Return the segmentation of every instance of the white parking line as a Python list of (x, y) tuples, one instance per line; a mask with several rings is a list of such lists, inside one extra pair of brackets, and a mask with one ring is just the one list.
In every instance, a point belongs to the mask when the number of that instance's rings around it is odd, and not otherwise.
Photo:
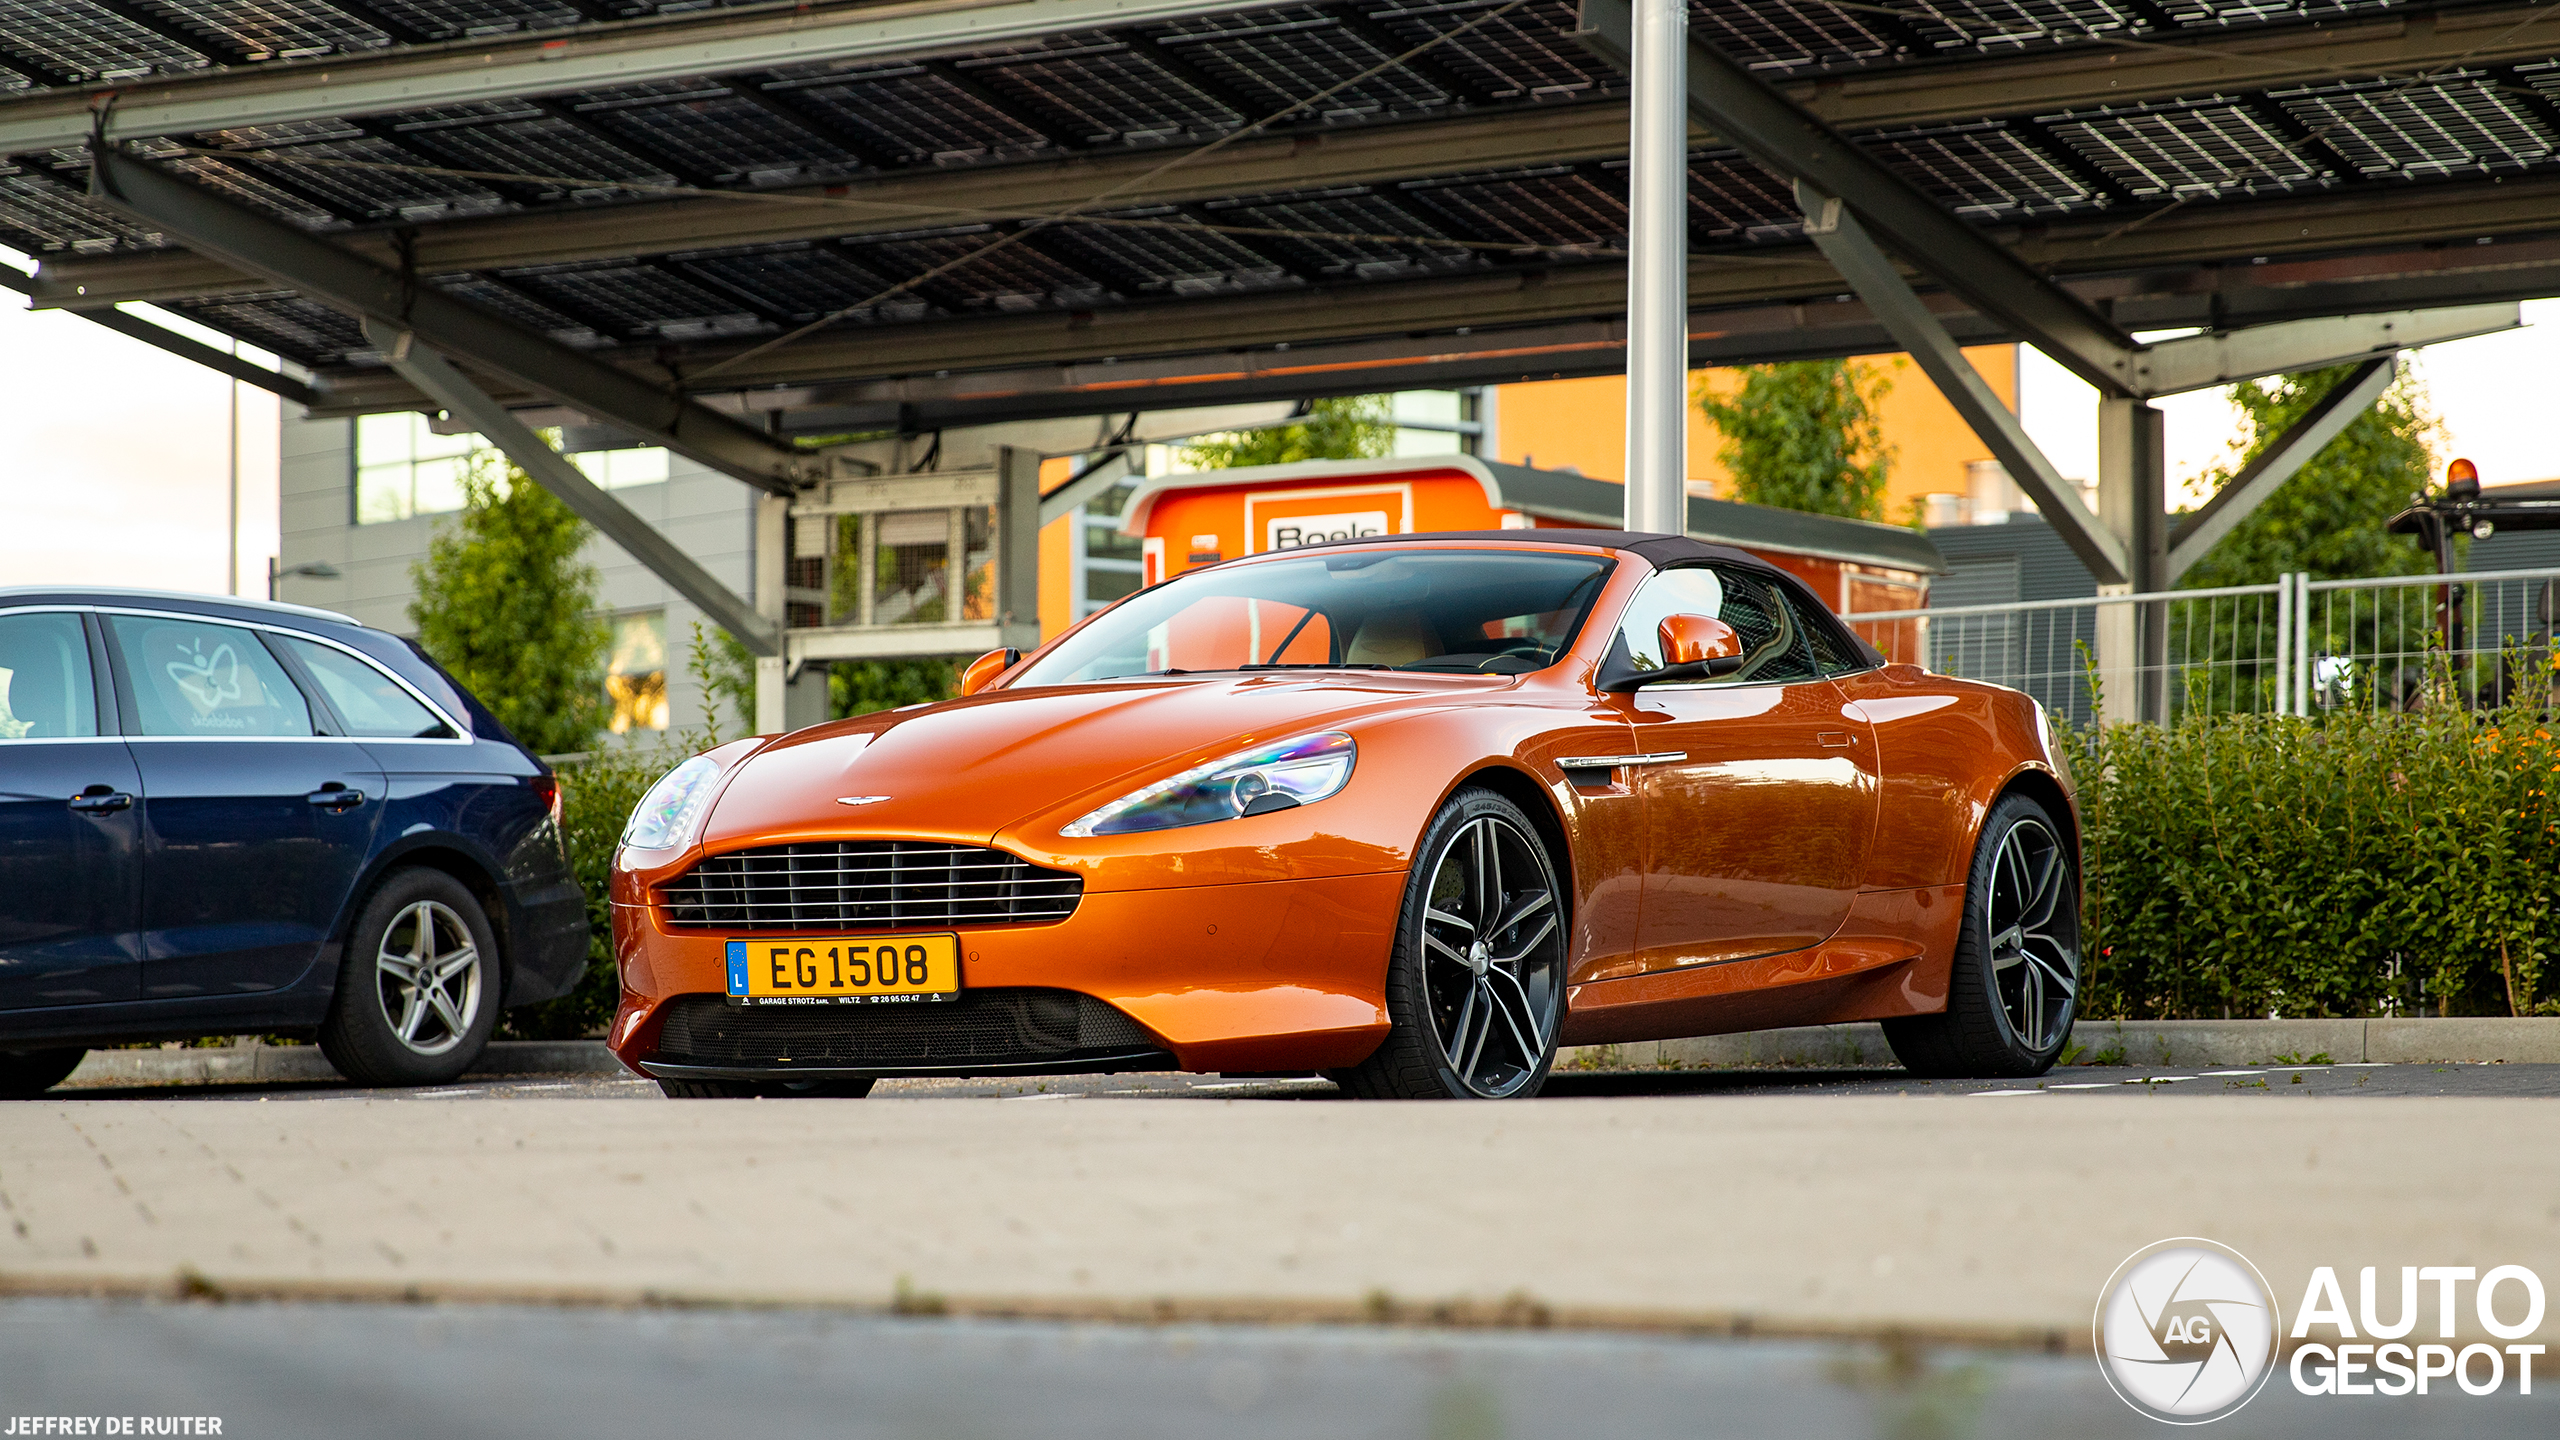
[(2045, 1092), (2038, 1089), (2001, 1089), (1975, 1092), (1970, 1093), (1977, 1097), (2026, 1096), (2041, 1094)]
[(573, 1082), (524, 1085), (511, 1085), (506, 1088), (522, 1091), (539, 1091), (573, 1089), (577, 1087)]
[(481, 1092), (474, 1089), (460, 1088), (455, 1089), (410, 1092), (409, 1098), (450, 1098), (477, 1094)]
[(2143, 1085), (2161, 1083), (2174, 1083), (2189, 1080), (2197, 1077), (2177, 1075), (2138, 1077), (2120, 1082), (2126, 1085)]
[(2118, 1082), (2073, 1082), (2052, 1084), (2046, 1088), (2054, 1090), (2092, 1090), (2117, 1088)]

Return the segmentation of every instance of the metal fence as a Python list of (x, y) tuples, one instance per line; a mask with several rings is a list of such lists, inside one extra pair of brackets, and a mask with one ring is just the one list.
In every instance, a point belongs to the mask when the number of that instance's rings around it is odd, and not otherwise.
[[(2348, 706), (2410, 709), (2427, 695), (2431, 675), (2470, 704), (2499, 704), (2528, 678), (2550, 684), (2555, 616), (2560, 613), (2560, 570), (2540, 569), (2451, 576), (2421, 575), (2327, 581), (2292, 573), (2266, 585), (1856, 614), (1848, 622), (1891, 658), (2027, 691), (2057, 716), (2082, 724), (2098, 719), (2093, 681), (2116, 714), (2132, 713), (2137, 697), (2152, 696), (2141, 708), (2156, 716), (2247, 713), (2305, 714)], [(2163, 635), (2139, 664), (2134, 638), (2142, 625), (2158, 625)]]

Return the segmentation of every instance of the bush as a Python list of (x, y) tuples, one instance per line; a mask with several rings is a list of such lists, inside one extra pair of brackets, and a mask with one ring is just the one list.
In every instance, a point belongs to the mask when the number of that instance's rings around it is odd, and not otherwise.
[(423, 648), (478, 697), (514, 736), (539, 755), (586, 750), (604, 728), (609, 711), (604, 685), (610, 628), (597, 612), (599, 572), (580, 558), (590, 528), (562, 503), (516, 469), (477, 466), (463, 479), (467, 507), (434, 535), (426, 558), (410, 567), (415, 596), (407, 610)]
[(2544, 966), (2560, 943), (2550, 890), (2560, 870), (2560, 808), (2551, 800), (2560, 754), (2547, 704), (2478, 711), (2444, 703), (2412, 713), (2338, 713), (2311, 719), (2251, 715), (2196, 717), (2166, 729), (2138, 724), (2068, 732), (2065, 742), (2079, 779), (2088, 877), (2082, 1013), (2095, 1018), (2178, 1018), (2560, 1013), (2560, 1000), (2541, 996)]
[(573, 872), (585, 891), (590, 941), (588, 968), (573, 992), (559, 999), (506, 1012), (500, 1026), (499, 1039), (560, 1039), (599, 1035), (609, 1023), (619, 998), (619, 977), (612, 953), (609, 899), (612, 856), (630, 816), (651, 785), (685, 758), (721, 743), (721, 702), (724, 697), (744, 715), (752, 709), (752, 656), (746, 656), (743, 678), (738, 658), (747, 654), (723, 633), (708, 633), (698, 623), (693, 630), (687, 667), (705, 693), (705, 726), (671, 736), (666, 744), (646, 748), (610, 749), (561, 763), (557, 768), (562, 788), (562, 828)]

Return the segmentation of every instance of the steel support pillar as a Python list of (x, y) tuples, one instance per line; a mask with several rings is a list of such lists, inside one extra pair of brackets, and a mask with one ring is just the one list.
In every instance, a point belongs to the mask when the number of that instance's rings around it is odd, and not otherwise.
[(259, 275), (362, 319), (415, 335), (425, 346), (506, 380), (760, 488), (787, 494), (825, 468), (816, 458), (722, 413), (441, 291), (419, 275), (390, 269), (106, 145), (92, 148), (92, 198), (198, 252)]
[[(831, 716), (827, 666), (799, 666), (797, 675), (782, 649), (757, 657), (754, 728), (761, 734), (781, 733), (826, 721)], [(777, 634), (787, 634), (790, 524), (788, 498), (762, 493), (756, 497), (754, 560), (756, 610)]]
[(367, 320), (366, 335), (396, 371), (504, 452), (521, 470), (758, 655), (780, 654), (780, 629), (765, 622), (747, 601), (717, 580), (646, 521), (596, 485), (570, 461), (473, 384), (446, 359), (419, 343), (414, 336), (378, 321)]
[[(1039, 645), (1039, 556), (1042, 509), (1039, 451), (997, 446), (992, 457), (995, 485), (988, 494), (983, 471), (882, 473), (832, 484), (832, 493), (809, 496), (795, 520), (793, 498), (759, 495), (755, 518), (754, 555), (756, 610), (781, 635), (781, 653), (757, 662), (755, 713), (760, 734), (800, 729), (832, 718), (829, 672), (836, 660), (944, 655), (1002, 646), (1028, 651)], [(987, 608), (951, 623), (885, 623), (874, 617), (878, 544), (861, 543), (858, 573), (833, 580), (823, 573), (840, 514), (876, 516), (920, 509), (952, 516), (946, 575), (954, 611), (983, 598)], [(995, 513), (992, 540), (993, 593), (970, 590), (961, 511), (991, 504)], [(860, 600), (856, 616), (789, 626), (793, 601), (815, 609), (829, 608), (829, 587), (849, 579)], [(848, 488), (871, 492), (856, 511), (842, 510)]]
[[(2120, 546), (2126, 562), (2121, 584), (2101, 584), (2101, 593), (2154, 594), (2166, 588), (2165, 454), (2163, 416), (2155, 407), (2137, 400), (2101, 398), (2098, 421), (2098, 517)], [(2096, 658), (2104, 686), (2105, 720), (2141, 719), (2163, 724), (2167, 717), (2167, 619), (2165, 602), (2100, 606)]]
[(2196, 511), (2185, 518), (2171, 534), (2165, 581), (2173, 584), (2360, 415), (2370, 408), (2397, 378), (2397, 356), (2387, 355), (2368, 361), (2341, 381)]
[(1841, 201), (1801, 182), (1796, 193), (1811, 238), (1897, 342), (1923, 370), (2102, 585), (2124, 582), (2128, 577), (2121, 538), (2093, 516), (2026, 433), (2014, 412), (1994, 394), (1951, 337)]
[(1633, 0), (1633, 100), (1630, 131), (1630, 191), (1624, 528), (1685, 535), (1687, 454), (1687, 72), (1689, 57), (1686, 0)]

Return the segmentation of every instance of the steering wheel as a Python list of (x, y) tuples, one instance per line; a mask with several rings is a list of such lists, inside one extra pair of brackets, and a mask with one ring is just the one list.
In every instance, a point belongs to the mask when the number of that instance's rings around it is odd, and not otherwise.
[(1500, 660), (1527, 658), (1535, 660), (1534, 668), (1543, 668), (1554, 661), (1557, 651), (1534, 641), (1524, 640), (1505, 647), (1487, 656), (1476, 664), (1480, 672)]

